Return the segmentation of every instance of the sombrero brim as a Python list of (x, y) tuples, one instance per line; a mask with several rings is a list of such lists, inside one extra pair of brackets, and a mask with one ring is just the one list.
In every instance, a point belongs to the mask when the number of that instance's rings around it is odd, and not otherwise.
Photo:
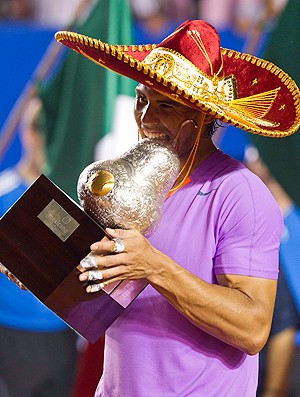
[(162, 74), (152, 70), (150, 66), (143, 61), (158, 45), (110, 45), (99, 40), (77, 33), (65, 31), (60, 31), (55, 34), (56, 40), (103, 67), (134, 80), (158, 91), (190, 107), (204, 112), (211, 115), (220, 120), (238, 127), (249, 132), (266, 136), (277, 137), (289, 136), (298, 130), (300, 125), (300, 93), (298, 87), (288, 74), (272, 63), (253, 56), (226, 49), (221, 49), (225, 76), (235, 76), (237, 99), (230, 101), (208, 96), (201, 92), (196, 95), (186, 88), (175, 83)]

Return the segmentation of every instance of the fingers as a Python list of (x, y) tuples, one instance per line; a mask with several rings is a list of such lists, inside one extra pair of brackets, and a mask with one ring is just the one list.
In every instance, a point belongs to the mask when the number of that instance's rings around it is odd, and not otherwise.
[(27, 290), (27, 288), (23, 285), (25, 284), (21, 283), (18, 279), (16, 279), (16, 283), (19, 288), (23, 290)]
[(120, 238), (113, 238), (112, 240), (114, 243), (113, 252), (116, 253), (121, 253), (125, 252), (125, 246), (123, 242)]
[(94, 271), (90, 271), (80, 274), (79, 279), (80, 281), (84, 281), (89, 283), (86, 288), (86, 292), (91, 293), (97, 292), (101, 290), (106, 286), (116, 281), (114, 279), (110, 280), (107, 280), (103, 281), (104, 277), (103, 273), (99, 270), (92, 270)]
[(12, 273), (8, 272), (6, 273), (8, 274), (6, 274), (9, 280), (18, 286), (20, 289), (25, 290), (26, 290), (26, 288), (23, 283), (16, 278)]
[(77, 268), (82, 272), (79, 276), (79, 280), (83, 282), (88, 282), (88, 285), (85, 290), (90, 293), (97, 292), (113, 282), (132, 276), (128, 266), (133, 249), (136, 244), (132, 243), (132, 239), (140, 234), (133, 230), (111, 229), (106, 229), (107, 235), (112, 238), (105, 237), (100, 241), (93, 243), (90, 247), (91, 253), (81, 260)]
[(89, 293), (93, 293), (101, 291), (104, 288), (105, 284), (103, 283), (100, 283), (96, 284), (92, 284), (87, 287), (86, 290)]
[(103, 280), (103, 275), (101, 271), (99, 270), (92, 270), (90, 271), (85, 272), (81, 274), (80, 273), (79, 280), (82, 281), (96, 281)]
[(22, 282), (18, 280), (15, 276), (6, 269), (6, 271), (4, 273), (9, 280), (15, 284), (21, 289), (23, 290), (27, 290), (27, 289)]
[(92, 255), (89, 255), (87, 256), (81, 260), (79, 266), (77, 267), (78, 269), (79, 270), (83, 272), (89, 269), (96, 269), (97, 267), (97, 261), (96, 257)]
[(125, 252), (127, 247), (126, 240), (131, 238), (134, 231), (132, 230), (115, 229), (111, 229), (107, 228), (106, 231), (111, 238), (104, 237), (101, 241), (96, 242), (91, 245), (90, 248), (92, 252), (97, 252), (97, 254), (101, 254), (101, 253), (105, 255), (113, 253), (120, 253)]
[(115, 253), (121, 253), (125, 251), (125, 246), (120, 239), (116, 238), (116, 239), (98, 242), (99, 243), (95, 243), (96, 247), (91, 253), (82, 259), (76, 268), (82, 272), (92, 269), (102, 268), (104, 266), (102, 257), (103, 258), (108, 255)]
[(104, 237), (101, 241), (93, 243), (90, 247), (91, 251), (96, 253), (99, 255), (105, 255), (114, 253), (115, 248), (116, 244), (115, 242), (115, 238), (109, 239), (106, 237)]
[(0, 261), (0, 272), (7, 276), (8, 276), (9, 271), (8, 270)]
[[(91, 282), (95, 282), (103, 280), (103, 276), (101, 270), (98, 269), (97, 259), (96, 256), (89, 254), (89, 255), (82, 259), (80, 262), (79, 266), (76, 268), (82, 272), (79, 276), (79, 280), (84, 282), (86, 281)], [(95, 284), (89, 285), (86, 289), (87, 292), (97, 292), (99, 291), (103, 288), (104, 284), (102, 283), (98, 283), (100, 284)]]
[(86, 287), (86, 292), (91, 293), (97, 292), (104, 288), (104, 286), (107, 286), (115, 282), (125, 278), (124, 276), (126, 272), (126, 267), (118, 261), (115, 255), (109, 255), (98, 258), (98, 262), (102, 261), (99, 265), (99, 262), (97, 268), (81, 269), (79, 265), (78, 267), (81, 272), (78, 277), (81, 282), (88, 284)]
[(109, 284), (109, 281), (102, 282), (104, 278), (104, 271), (106, 279), (109, 279), (113, 270), (108, 268), (114, 267), (114, 256), (110, 251), (110, 255), (97, 255), (96, 253), (90, 254), (81, 260), (77, 268), (81, 273), (79, 276), (79, 280), (82, 282), (88, 282), (89, 284), (86, 288), (87, 293), (92, 293), (100, 291), (104, 286)]

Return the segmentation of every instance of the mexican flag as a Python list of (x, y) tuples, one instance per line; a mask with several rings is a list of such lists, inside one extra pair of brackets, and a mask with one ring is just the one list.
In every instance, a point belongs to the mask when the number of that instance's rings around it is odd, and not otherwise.
[[(267, 165), (274, 176), (298, 206), (300, 206), (300, 184), (298, 181), (300, 173), (300, 131), (289, 137), (281, 139), (274, 139), (252, 135), (251, 138), (258, 149), (263, 160)], [(262, 57), (273, 62), (275, 64), (280, 67), (292, 77), (300, 87), (300, 70), (299, 66), (300, 58), (300, 44), (299, 46), (300, 32), (299, 18), (300, 12), (300, 0), (289, 0), (274, 29), (271, 33)]]
[[(100, 157), (112, 158), (132, 145), (137, 136), (133, 126), (133, 101), (135, 84), (132, 80), (125, 78), (98, 66), (86, 58), (67, 49), (66, 56), (60, 68), (49, 84), (41, 88), (39, 94), (43, 103), (45, 119), (45, 133), (47, 160), (46, 175), (72, 198), (77, 200), (77, 180), (82, 170), (89, 164)], [(88, 16), (84, 22), (75, 26), (74, 31), (113, 44), (127, 44), (132, 43), (132, 31), (131, 16), (129, 0), (97, 0), (94, 4)], [(108, 134), (112, 135), (110, 139), (101, 140)]]

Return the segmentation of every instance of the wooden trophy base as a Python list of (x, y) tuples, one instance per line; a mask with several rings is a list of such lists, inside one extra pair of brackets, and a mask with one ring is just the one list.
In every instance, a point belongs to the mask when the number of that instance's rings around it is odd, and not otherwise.
[(16, 277), (42, 302), (91, 343), (95, 343), (106, 330), (145, 287), (147, 284), (145, 280), (132, 281), (126, 280), (111, 285), (96, 293), (88, 294), (85, 290), (86, 286), (78, 280), (79, 271), (77, 267), (81, 259), (89, 253), (91, 243), (101, 240), (105, 235), (104, 229), (98, 224), (78, 205), (45, 176), (41, 175), (6, 213), (0, 220), (0, 262)]

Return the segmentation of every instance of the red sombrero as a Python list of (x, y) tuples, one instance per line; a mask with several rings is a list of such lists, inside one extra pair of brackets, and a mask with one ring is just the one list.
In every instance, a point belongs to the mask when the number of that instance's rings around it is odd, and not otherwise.
[(55, 34), (56, 40), (100, 65), (152, 88), (188, 106), (214, 116), (214, 117), (253, 133), (273, 137), (282, 137), (290, 135), (300, 127), (300, 92), (294, 81), (284, 72), (280, 68), (269, 62), (251, 55), (221, 48), (217, 31), (209, 24), (201, 20), (185, 21), (171, 34), (158, 45), (110, 45), (98, 40), (77, 33), (62, 31)]

